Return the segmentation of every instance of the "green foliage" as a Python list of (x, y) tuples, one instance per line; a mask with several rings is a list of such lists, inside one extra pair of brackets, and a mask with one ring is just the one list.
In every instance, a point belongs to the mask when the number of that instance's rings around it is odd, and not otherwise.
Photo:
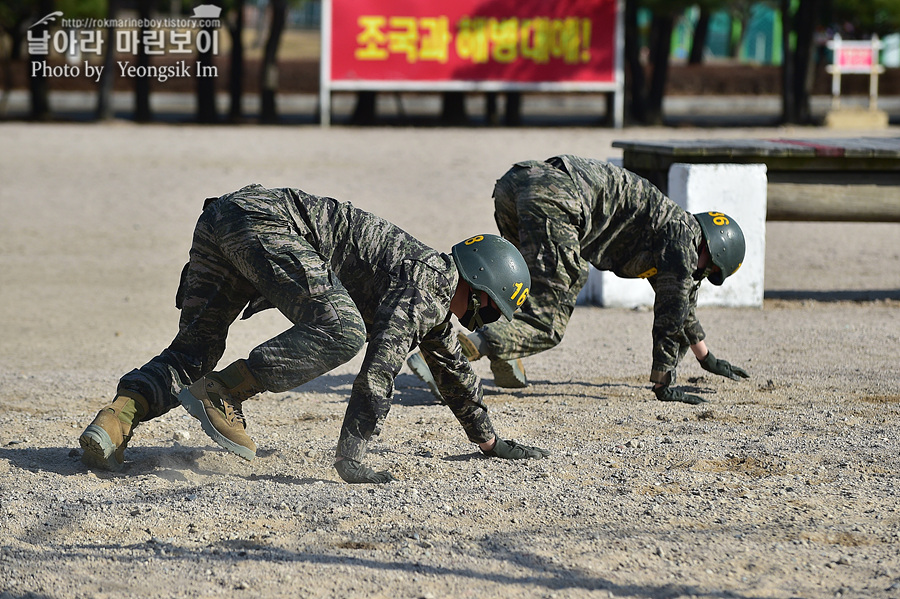
[(86, 18), (90, 17), (97, 18), (102, 18), (107, 15), (108, 5), (108, 0), (55, 0), (56, 9), (64, 13), (65, 18)]
[[(641, 0), (639, 4), (641, 8), (645, 8), (650, 11), (655, 15), (667, 15), (676, 16), (680, 15), (686, 10), (691, 7), (699, 4), (698, 0)], [(707, 0), (707, 2), (713, 2), (716, 0)]]
[(0, 29), (8, 29), (14, 26), (25, 17), (33, 13), (37, 12), (37, 0), (3, 0), (0, 4)]
[(751, 4), (751, 0), (639, 0), (638, 3), (640, 7), (648, 10), (657, 15), (669, 15), (676, 16), (680, 15), (687, 10), (693, 7), (698, 7), (713, 12), (721, 10), (733, 10), (736, 5)]
[(846, 23), (852, 24), (856, 34), (862, 37), (872, 34), (884, 35), (900, 31), (900, 2), (896, 0), (833, 0), (832, 23), (839, 27)]

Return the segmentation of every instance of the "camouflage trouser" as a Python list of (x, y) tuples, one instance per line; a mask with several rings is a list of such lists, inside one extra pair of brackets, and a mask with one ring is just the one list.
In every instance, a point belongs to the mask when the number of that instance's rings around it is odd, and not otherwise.
[(225, 196), (212, 202), (204, 209), (195, 229), (190, 256), (179, 290), (181, 309), (179, 330), (170, 346), (144, 366), (125, 375), (119, 382), (119, 388), (138, 392), (148, 400), (150, 411), (145, 419), (156, 417), (179, 405), (177, 396), (181, 389), (211, 371), (224, 353), (227, 330), (250, 300), (262, 296), (294, 323), (291, 328), (254, 348), (246, 361), (250, 370), (266, 390), (280, 392), (301, 385), (348, 361), (360, 351), (365, 342), (365, 326), (358, 310), (346, 290), (314, 247), (304, 239), (303, 225), (292, 218), (286, 202), (268, 197), (262, 198)]
[(528, 300), (511, 322), (499, 321), (480, 329), (486, 343), (488, 356), (505, 360), (527, 356), (555, 347), (562, 339), (581, 288), (586, 284), (589, 264), (580, 257), (580, 234), (575, 224), (580, 215), (581, 201), (573, 180), (564, 172), (545, 163), (531, 162), (511, 168), (497, 183), (494, 190), (495, 218), (501, 235), (517, 246), (529, 267), (532, 283)]

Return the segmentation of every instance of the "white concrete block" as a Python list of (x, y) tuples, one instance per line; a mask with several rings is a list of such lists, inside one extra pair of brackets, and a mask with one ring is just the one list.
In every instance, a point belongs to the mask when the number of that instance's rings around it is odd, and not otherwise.
[(688, 211), (694, 213), (710, 211), (723, 212), (736, 220), (744, 233), (746, 248), (745, 259), (740, 269), (719, 287), (705, 281), (701, 287), (698, 305), (707, 305), (737, 307), (762, 307), (764, 290), (766, 214), (767, 204), (767, 185), (766, 166), (762, 164), (673, 164), (669, 171), (668, 188), (670, 198)]
[(643, 306), (652, 306), (655, 295), (651, 286), (645, 279), (631, 279), (621, 278), (608, 271), (600, 271), (591, 266), (587, 283), (579, 294), (577, 303), (598, 305), (606, 307), (631, 308)]
[[(747, 249), (744, 262), (739, 271), (727, 279), (721, 288), (704, 281), (697, 305), (743, 307), (762, 307), (764, 287), (766, 196), (767, 179), (765, 164), (738, 165), (734, 164), (679, 164), (670, 167), (668, 185), (670, 198), (689, 212), (719, 211), (734, 217), (744, 232)], [(601, 272), (591, 267), (588, 283), (578, 296), (578, 303), (596, 304), (607, 307), (624, 307), (653, 306), (655, 295), (647, 281), (640, 279), (622, 279), (609, 272)]]

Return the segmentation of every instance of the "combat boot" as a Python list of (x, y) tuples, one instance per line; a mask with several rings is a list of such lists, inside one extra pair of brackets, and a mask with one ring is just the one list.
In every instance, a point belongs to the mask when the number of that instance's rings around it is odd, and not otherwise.
[(149, 408), (146, 399), (136, 392), (120, 391), (112, 403), (101, 409), (79, 438), (79, 442), (83, 450), (82, 461), (87, 467), (120, 472), (124, 463), (124, 452), (136, 426), (148, 414)]
[(490, 366), (494, 377), (494, 381), (497, 386), (503, 388), (524, 388), (528, 386), (528, 382), (525, 372), (524, 366), (521, 359), (509, 360), (504, 360), (497, 358), (491, 358)]
[(483, 355), (474, 341), (464, 333), (460, 332), (457, 336), (458, 341), (460, 344), (464, 356), (471, 362), (479, 360)]
[(199, 420), (204, 431), (212, 439), (225, 449), (249, 461), (256, 456), (256, 445), (246, 432), (247, 425), (242, 410), (242, 402), (264, 389), (251, 373), (244, 360), (238, 360), (221, 371), (209, 373), (179, 393), (179, 400), (188, 412)]

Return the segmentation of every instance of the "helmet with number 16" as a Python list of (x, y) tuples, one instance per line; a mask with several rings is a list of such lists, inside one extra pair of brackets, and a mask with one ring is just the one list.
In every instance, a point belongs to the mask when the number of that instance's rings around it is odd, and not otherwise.
[(518, 250), (508, 241), (497, 235), (485, 234), (473, 236), (452, 246), (452, 255), (462, 279), (474, 289), (486, 292), (507, 320), (511, 320), (514, 313), (527, 299), (531, 283), (530, 273), (524, 259)]
[(744, 259), (746, 248), (743, 232), (735, 220), (726, 214), (719, 212), (706, 212), (694, 214), (700, 226), (711, 256), (712, 263), (721, 270), (712, 273), (706, 278), (715, 285), (722, 285), (725, 279), (735, 273), (740, 267)]

